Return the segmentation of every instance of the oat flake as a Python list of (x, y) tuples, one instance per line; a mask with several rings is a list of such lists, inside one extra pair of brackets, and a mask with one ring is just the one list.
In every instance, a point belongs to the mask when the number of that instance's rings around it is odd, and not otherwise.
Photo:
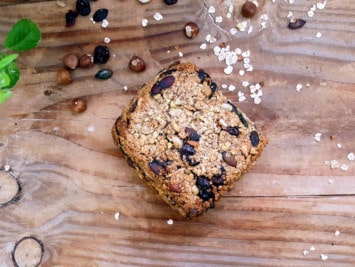
[(321, 259), (323, 260), (327, 260), (328, 258), (328, 256), (324, 254), (320, 254)]
[(355, 154), (352, 152), (347, 155), (348, 160), (354, 161), (355, 159)]
[(168, 221), (167, 219), (167, 223), (168, 225), (172, 225), (174, 223), (173, 219), (169, 219)]

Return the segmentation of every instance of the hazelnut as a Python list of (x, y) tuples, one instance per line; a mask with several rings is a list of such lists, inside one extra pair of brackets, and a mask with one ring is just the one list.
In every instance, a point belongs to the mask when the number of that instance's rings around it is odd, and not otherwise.
[(133, 56), (129, 62), (129, 69), (135, 72), (141, 72), (145, 70), (146, 66), (146, 65), (143, 59), (137, 56)]
[(63, 61), (64, 65), (70, 69), (74, 69), (78, 66), (79, 62), (79, 59), (77, 55), (75, 54), (68, 54), (63, 57)]
[(248, 1), (244, 3), (241, 9), (241, 14), (246, 18), (250, 18), (254, 16), (257, 12), (257, 6), (252, 2)]
[(56, 78), (57, 83), (63, 85), (70, 84), (72, 81), (72, 77), (69, 71), (63, 68), (61, 69), (59, 69), (57, 73)]
[(77, 98), (72, 101), (72, 108), (73, 112), (77, 113), (81, 113), (85, 111), (87, 108), (86, 101), (82, 99), (78, 98)]
[(189, 38), (195, 38), (199, 32), (199, 28), (197, 24), (193, 22), (189, 22), (185, 25), (184, 29), (185, 31), (185, 35)]
[(81, 56), (79, 60), (79, 66), (82, 68), (90, 68), (94, 66), (94, 59), (92, 55), (90, 54), (86, 54), (82, 56)]

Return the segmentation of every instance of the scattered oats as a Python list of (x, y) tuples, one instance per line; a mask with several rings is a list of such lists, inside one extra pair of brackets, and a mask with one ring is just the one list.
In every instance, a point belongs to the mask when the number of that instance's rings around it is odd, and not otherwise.
[(311, 5), (313, 6), (309, 9), (314, 12), (316, 9), (316, 5)]
[(223, 84), (220, 86), (224, 89), (225, 89), (229, 86), (227, 84)]
[(239, 73), (239, 75), (243, 76), (245, 73), (245, 71), (244, 70), (240, 70)]
[(355, 159), (355, 154), (352, 152), (347, 155), (348, 160), (354, 161)]
[(11, 166), (9, 165), (5, 165), (4, 168), (4, 170), (8, 172), (9, 171), (11, 170)]
[(337, 146), (340, 150), (342, 148), (342, 144), (341, 143), (337, 143)]
[(324, 254), (320, 254), (321, 259), (325, 261), (326, 260), (328, 259), (328, 256)]
[(249, 87), (250, 93), (254, 94), (255, 93), (257, 89), (256, 89), (255, 85), (252, 85)]
[(296, 89), (299, 93), (303, 87), (303, 85), (299, 83), (296, 85)]
[(287, 18), (289, 18), (293, 17), (293, 12), (291, 11), (289, 11), (287, 15)]
[(94, 126), (88, 126), (87, 129), (88, 132), (94, 132), (95, 128)]
[(144, 18), (145, 19), (142, 19), (141, 23), (142, 27), (146, 27), (148, 24), (148, 19)]
[(207, 48), (207, 44), (206, 43), (202, 43), (200, 46), (200, 49), (205, 50)]
[(208, 9), (208, 13), (212, 14), (216, 12), (214, 11), (216, 11), (214, 6), (210, 6)]
[(330, 163), (330, 167), (331, 169), (335, 169), (340, 167), (339, 162), (336, 160), (331, 160)]
[(336, 230), (334, 234), (335, 236), (339, 236), (340, 235), (340, 231), (338, 230)]
[(243, 62), (247, 64), (251, 63), (250, 62), (250, 58), (249, 57), (245, 57), (244, 59), (243, 57)]
[(235, 86), (231, 84), (231, 85), (228, 86), (228, 91), (233, 91), (237, 88)]
[(247, 51), (244, 51), (240, 54), (245, 58), (246, 57), (250, 57), (250, 50), (245, 50)]
[(244, 32), (246, 29), (248, 24), (247, 21), (244, 21), (237, 23), (236, 27), (240, 32)]
[(235, 35), (237, 32), (238, 31), (236, 27), (235, 29), (234, 27), (230, 29), (230, 34)]
[(215, 21), (217, 23), (221, 23), (223, 21), (223, 17), (221, 16), (216, 16)]
[(247, 33), (250, 34), (251, 34), (253, 30), (253, 26), (251, 25), (250, 25)]
[(323, 87), (327, 86), (327, 83), (326, 82), (322, 82), (321, 81), (320, 86)]
[(322, 36), (321, 32), (317, 32), (316, 35), (317, 38), (320, 38)]
[(330, 161), (328, 160), (326, 160), (325, 163), (326, 166), (330, 166)]
[(105, 36), (104, 41), (106, 44), (110, 43), (111, 39), (108, 37), (106, 37)]
[(272, 3), (275, 3), (276, 1), (277, 0), (272, 0)]
[(150, 2), (150, 0), (137, 0), (141, 3), (144, 4)]
[(159, 21), (163, 19), (163, 17), (161, 13), (157, 12), (156, 12), (153, 17), (156, 21)]
[(128, 86), (123, 86), (123, 90), (127, 91), (128, 90)]
[(179, 51), (178, 53), (179, 57), (183, 57), (183, 52)]
[(261, 102), (261, 98), (257, 97), (255, 97), (254, 100), (254, 104), (260, 104)]
[(320, 142), (322, 134), (321, 133), (317, 133), (314, 135), (314, 139), (318, 142)]
[(311, 251), (315, 251), (315, 247), (313, 246), (311, 246), (310, 249)]
[(293, 4), (294, 2), (294, 0), (288, 0), (289, 4)]
[(310, 253), (309, 252), (308, 250), (304, 250), (303, 253), (304, 256), (306, 256)]
[(106, 19), (105, 18), (102, 22), (101, 27), (103, 28), (107, 28), (109, 24), (108, 20)]
[(326, 4), (326, 0), (323, 2), (318, 2), (316, 5), (317, 8), (321, 10), (322, 9), (324, 9)]
[(328, 182), (329, 184), (333, 184), (334, 182), (334, 180), (333, 179), (329, 179)]
[(306, 86), (307, 88), (310, 87), (310, 83), (307, 83)]
[(167, 219), (167, 223), (168, 225), (172, 225), (174, 223), (173, 219), (169, 219), (168, 221)]
[(228, 75), (232, 73), (233, 71), (233, 66), (229, 65), (224, 69), (224, 73)]
[(313, 17), (314, 15), (314, 11), (310, 10), (307, 12), (308, 17)]
[(234, 8), (233, 4), (230, 4), (228, 9), (228, 13), (233, 13), (234, 9)]
[(340, 169), (344, 171), (348, 171), (349, 168), (348, 165), (344, 164), (343, 163), (340, 167)]
[(114, 215), (115, 220), (119, 220), (120, 218), (120, 213), (118, 212), (117, 211)]
[(249, 82), (247, 81), (243, 81), (242, 84), (243, 87), (248, 87), (249, 86)]
[(217, 41), (218, 40), (214, 37), (213, 37), (209, 34), (208, 34), (205, 39), (206, 39), (207, 42), (211, 44)]
[(245, 70), (249, 72), (253, 71), (253, 66), (252, 65), (248, 65), (250, 66)]
[(64, 8), (66, 5), (66, 3), (61, 0), (57, 0), (56, 2), (57, 6)]
[(232, 17), (232, 13), (230, 13), (228, 12), (226, 16), (226, 18), (231, 18)]
[(239, 91), (238, 92), (238, 101), (241, 102), (245, 101), (246, 99), (246, 98), (243, 92)]

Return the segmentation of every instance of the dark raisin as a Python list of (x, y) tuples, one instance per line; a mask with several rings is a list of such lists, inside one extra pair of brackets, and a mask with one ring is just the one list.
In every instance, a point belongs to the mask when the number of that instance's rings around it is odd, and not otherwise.
[(213, 81), (210, 85), (211, 90), (212, 92), (210, 96), (209, 97), (210, 100), (212, 97), (218, 89), (218, 87), (216, 83), (214, 82)]
[(127, 157), (127, 163), (129, 167), (134, 168), (134, 163), (131, 158)]
[(107, 62), (110, 56), (110, 52), (108, 48), (108, 47), (100, 45), (96, 47), (95, 46), (94, 55), (94, 63), (102, 64)]
[(186, 156), (190, 156), (195, 154), (196, 152), (193, 146), (192, 146), (188, 144), (186, 142), (180, 150), (180, 153), (181, 157)]
[(186, 156), (186, 160), (190, 167), (191, 165), (193, 167), (198, 165), (201, 163), (198, 161), (194, 160), (189, 157), (191, 156)]
[(133, 113), (135, 110), (137, 106), (137, 100), (135, 100), (130, 107), (128, 111), (129, 113)]
[(171, 69), (164, 71), (159, 74), (159, 76), (162, 76), (160, 77), (164, 76), (169, 75), (177, 71), (177, 69)]
[(248, 127), (248, 123), (247, 121), (241, 112), (237, 109), (235, 105), (229, 101), (228, 100), (228, 105), (229, 103), (232, 107), (232, 112), (238, 115), (239, 118), (242, 123), (245, 127)]
[(201, 85), (204, 81), (205, 81), (210, 79), (209, 73), (208, 75), (205, 71), (204, 73), (204, 70), (200, 69), (198, 72), (198, 76), (200, 80)]
[(175, 77), (173, 76), (166, 76), (161, 80), (154, 84), (151, 90), (151, 95), (153, 96), (157, 94), (161, 93), (162, 90), (171, 87), (174, 83), (175, 81)]
[(203, 176), (198, 176), (196, 180), (196, 184), (199, 190), (199, 197), (204, 200), (209, 200), (210, 198), (214, 199), (214, 194), (212, 190), (212, 187), (209, 180), (207, 176), (201, 175)]
[(71, 27), (75, 25), (76, 17), (77, 19), (78, 13), (76, 11), (70, 10), (65, 14), (66, 22), (66, 27)]
[(187, 134), (189, 139), (193, 141), (197, 141), (197, 143), (200, 139), (200, 136), (198, 134), (194, 129), (187, 127), (185, 129), (185, 133)]
[(166, 169), (168, 162), (166, 162), (160, 161), (156, 159), (149, 163), (149, 164), (150, 169), (156, 174), (158, 175), (162, 175), (166, 174)]
[(103, 69), (101, 70), (100, 70), (96, 73), (95, 78), (103, 80), (108, 79), (112, 77), (113, 73), (110, 69)]
[(225, 129), (229, 134), (236, 136), (239, 136), (239, 131), (238, 127), (230, 127), (230, 126)]
[(252, 131), (250, 134), (250, 138), (251, 142), (254, 147), (258, 145), (259, 143), (259, 136), (257, 132), (256, 131)]
[(288, 25), (289, 29), (297, 29), (301, 28), (305, 25), (306, 21), (302, 19), (293, 19), (295, 20), (291, 20)]
[(217, 174), (215, 175), (213, 175), (212, 178), (212, 184), (217, 187), (222, 185), (224, 184), (224, 180), (222, 176), (223, 175)]
[(237, 166), (237, 162), (234, 156), (230, 155), (232, 156), (227, 155), (227, 152), (223, 151), (222, 153), (222, 157), (223, 161), (227, 163), (229, 165), (233, 167), (236, 167)]
[(178, 0), (164, 0), (164, 1), (167, 5), (171, 5), (176, 4)]
[(91, 10), (90, 4), (89, 0), (77, 0), (76, 5), (76, 9), (79, 15), (84, 16), (86, 16), (90, 14)]
[(93, 20), (96, 22), (99, 22), (105, 19), (106, 19), (106, 18), (108, 14), (108, 9), (100, 9), (96, 11), (93, 16)]

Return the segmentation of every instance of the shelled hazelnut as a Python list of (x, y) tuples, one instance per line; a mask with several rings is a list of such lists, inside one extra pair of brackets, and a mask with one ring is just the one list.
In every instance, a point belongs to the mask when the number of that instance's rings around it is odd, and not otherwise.
[(63, 57), (63, 61), (64, 65), (70, 69), (76, 69), (78, 67), (79, 61), (78, 55), (74, 54), (68, 54)]
[(129, 69), (135, 72), (141, 72), (145, 70), (146, 68), (146, 64), (143, 59), (137, 56), (133, 56), (129, 62), (129, 66), (128, 64)]
[(84, 68), (90, 68), (94, 66), (94, 59), (92, 55), (90, 54), (85, 54), (81, 56), (79, 60), (79, 67)]
[(63, 85), (70, 84), (72, 82), (72, 78), (71, 73), (66, 69), (62, 68), (57, 71), (56, 79), (57, 83)]
[(241, 9), (241, 14), (246, 18), (252, 18), (257, 12), (257, 6), (252, 2), (248, 1), (244, 3)]
[(194, 38), (198, 35), (199, 31), (199, 28), (197, 24), (193, 22), (187, 22), (189, 23), (185, 24), (184, 31), (185, 29), (185, 35), (189, 38)]
[(77, 99), (73, 99), (72, 104), (72, 111), (76, 113), (80, 113), (84, 112), (87, 108), (87, 105), (85, 100), (80, 98), (75, 98)]

